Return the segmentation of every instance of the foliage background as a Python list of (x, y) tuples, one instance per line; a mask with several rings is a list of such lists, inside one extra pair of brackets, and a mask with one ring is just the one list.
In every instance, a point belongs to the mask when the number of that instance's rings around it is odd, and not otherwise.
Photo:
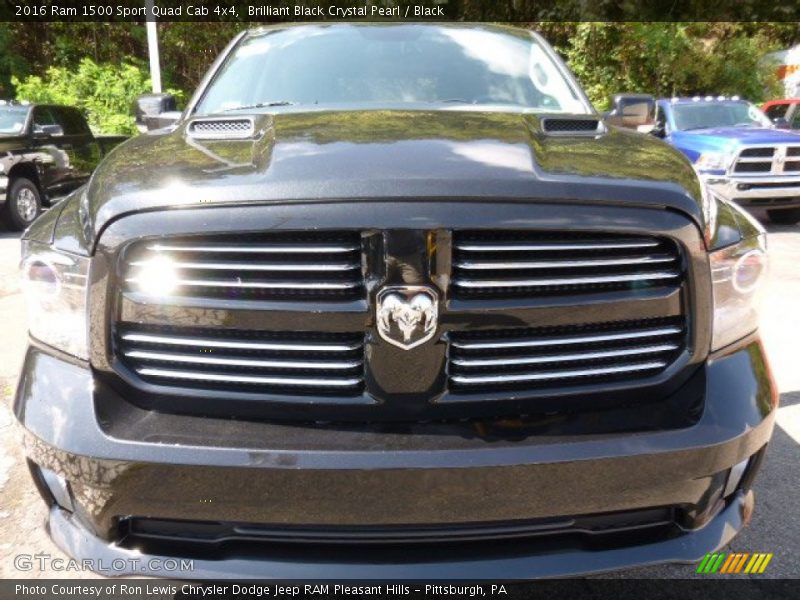
[[(736, 94), (756, 102), (782, 94), (773, 69), (763, 62), (764, 54), (800, 43), (800, 29), (796, 23), (586, 23), (542, 22), (522, 24), (542, 33), (566, 59), (599, 110), (606, 109), (610, 95), (620, 91), (650, 92), (657, 95)], [(76, 105), (86, 112), (95, 131), (106, 133), (134, 133), (131, 105), (136, 96), (149, 90), (145, 26), (133, 23), (0, 23), (0, 97), (39, 101), (52, 101)], [(235, 23), (190, 22), (159, 22), (163, 86), (185, 100), (219, 52), (244, 25)]]

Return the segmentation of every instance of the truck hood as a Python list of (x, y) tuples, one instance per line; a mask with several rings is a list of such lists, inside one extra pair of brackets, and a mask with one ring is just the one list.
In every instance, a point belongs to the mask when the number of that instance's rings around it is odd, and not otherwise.
[(572, 202), (627, 202), (648, 206), (673, 206), (701, 221), (699, 184), (690, 163), (679, 152), (653, 137), (613, 128), (601, 135), (544, 135), (538, 116), (520, 113), (453, 110), (416, 110), (280, 112), (255, 116), (255, 134), (248, 139), (202, 140), (188, 135), (186, 121), (171, 132), (143, 134), (119, 146), (106, 157), (92, 177), (82, 203), (84, 231), (95, 239), (106, 225), (125, 214), (151, 209), (184, 208), (217, 204), (309, 202), (343, 199), (370, 199), (460, 198), (479, 201), (502, 198)]

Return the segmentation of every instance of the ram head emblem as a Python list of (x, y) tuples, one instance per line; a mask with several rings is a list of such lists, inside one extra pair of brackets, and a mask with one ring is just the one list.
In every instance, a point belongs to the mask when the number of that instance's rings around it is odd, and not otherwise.
[(436, 331), (438, 318), (438, 301), (436, 292), (430, 288), (415, 286), (393, 286), (385, 288), (378, 293), (376, 313), (377, 329), (382, 338), (394, 345), (407, 350), (417, 346), (432, 338)]

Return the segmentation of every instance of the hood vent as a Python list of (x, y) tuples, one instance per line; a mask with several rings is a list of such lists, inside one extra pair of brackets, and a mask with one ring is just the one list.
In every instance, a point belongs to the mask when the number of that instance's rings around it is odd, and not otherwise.
[(594, 136), (604, 134), (606, 129), (601, 119), (591, 116), (566, 116), (562, 117), (544, 117), (540, 120), (542, 131), (546, 134), (550, 135), (569, 136)]
[(190, 137), (197, 139), (246, 139), (253, 136), (255, 129), (254, 121), (252, 117), (238, 117), (234, 118), (211, 118), (195, 119), (188, 125), (187, 132)]

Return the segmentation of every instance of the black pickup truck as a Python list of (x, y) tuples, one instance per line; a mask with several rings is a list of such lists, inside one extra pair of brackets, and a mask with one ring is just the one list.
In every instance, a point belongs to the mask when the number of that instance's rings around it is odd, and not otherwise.
[(198, 578), (511, 580), (599, 571), (664, 561), (692, 562), (725, 545), (749, 520), (755, 503), (752, 485), (772, 432), (778, 396), (758, 333), (757, 301), (765, 270), (765, 232), (751, 217), (705, 188), (686, 157), (657, 138), (611, 126), (595, 112), (573, 77), (545, 41), (528, 31), (487, 25), (327, 24), (257, 29), (239, 35), (214, 65), (182, 115), (173, 124), (138, 136), (108, 155), (87, 184), (33, 224), (23, 240), (23, 271), (30, 315), (30, 344), (14, 401), (33, 475), (49, 507), (49, 532), (60, 548), (106, 573)]
[(51, 206), (67, 194), (85, 183), (100, 160), (112, 147), (125, 140), (126, 136), (94, 136), (81, 112), (74, 107), (53, 105), (34, 105), (3, 102), (0, 106), (0, 203), (5, 221), (12, 229), (21, 230), (31, 224), (45, 206)]

